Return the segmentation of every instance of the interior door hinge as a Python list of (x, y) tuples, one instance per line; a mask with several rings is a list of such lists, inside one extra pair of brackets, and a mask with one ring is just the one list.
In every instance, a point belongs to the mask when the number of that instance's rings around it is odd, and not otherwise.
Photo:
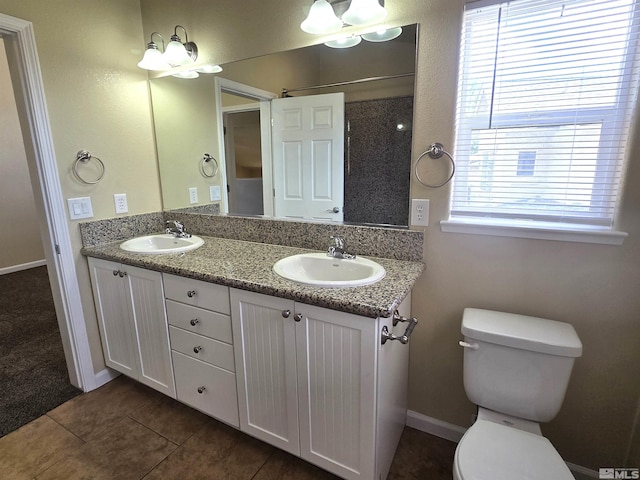
[(275, 188), (273, 188), (273, 197), (277, 196), (276, 195)]
[(56, 253), (57, 254), (61, 254), (60, 246), (57, 244), (54, 245), (54, 249)]

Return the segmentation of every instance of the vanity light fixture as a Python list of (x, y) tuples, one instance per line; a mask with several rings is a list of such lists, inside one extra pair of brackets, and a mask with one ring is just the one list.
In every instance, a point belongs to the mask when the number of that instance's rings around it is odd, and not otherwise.
[(343, 27), (343, 22), (336, 15), (330, 3), (326, 0), (315, 0), (306, 19), (302, 22), (300, 26), (303, 31), (313, 34), (324, 34), (334, 32), (339, 30)]
[(160, 37), (164, 50), (164, 40), (161, 34), (154, 32), (151, 35), (151, 41), (147, 44), (147, 48), (141, 61), (136, 65), (143, 69), (157, 71), (167, 70), (171, 68), (162, 53), (158, 48), (158, 45), (153, 40), (154, 35)]
[[(174, 29), (174, 33), (171, 37), (171, 40), (167, 46), (164, 55), (166, 62), (173, 66), (180, 66), (194, 63), (198, 55), (198, 50), (195, 43), (189, 41), (186, 29), (182, 25), (177, 25)], [(186, 42), (183, 44), (181, 39), (177, 34), (177, 28), (181, 28), (184, 32)]]
[[(332, 4), (327, 0), (315, 0), (310, 9), (308, 16), (301, 24), (301, 29), (307, 33), (318, 34), (326, 34), (339, 31), (345, 25), (361, 26), (373, 24), (382, 21), (387, 15), (387, 11), (379, 2), (379, 0), (351, 0), (347, 9), (345, 5), (349, 0), (334, 0)], [(337, 8), (341, 18), (334, 12), (334, 7)]]
[(387, 16), (387, 12), (385, 8), (381, 6), (378, 0), (351, 0), (351, 3), (347, 11), (342, 15), (342, 19), (345, 23), (356, 26), (372, 24), (382, 21)]

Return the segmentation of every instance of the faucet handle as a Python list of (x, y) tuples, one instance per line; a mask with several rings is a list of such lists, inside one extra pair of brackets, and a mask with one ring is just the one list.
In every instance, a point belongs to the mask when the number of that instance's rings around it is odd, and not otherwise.
[(336, 248), (343, 249), (344, 251), (345, 242), (344, 237), (340, 236), (330, 236), (330, 238), (333, 242), (332, 245)]

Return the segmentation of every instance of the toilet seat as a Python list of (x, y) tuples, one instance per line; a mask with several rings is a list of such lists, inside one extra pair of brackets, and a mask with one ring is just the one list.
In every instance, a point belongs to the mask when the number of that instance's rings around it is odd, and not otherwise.
[(467, 431), (461, 440), (456, 450), (454, 465), (454, 479), (461, 480), (575, 480), (570, 471), (549, 440), (542, 436), (492, 422), (479, 419)]

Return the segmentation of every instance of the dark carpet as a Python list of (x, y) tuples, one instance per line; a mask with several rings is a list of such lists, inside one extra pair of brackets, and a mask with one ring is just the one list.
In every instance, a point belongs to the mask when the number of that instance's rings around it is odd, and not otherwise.
[(70, 385), (46, 267), (44, 266), (0, 276), (0, 437), (35, 419), (82, 392)]

